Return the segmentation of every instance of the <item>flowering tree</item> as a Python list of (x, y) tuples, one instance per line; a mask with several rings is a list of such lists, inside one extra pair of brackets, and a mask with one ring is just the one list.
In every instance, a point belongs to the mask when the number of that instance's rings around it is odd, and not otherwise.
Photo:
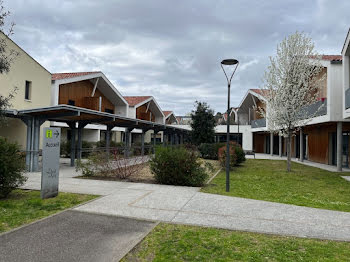
[(277, 53), (274, 57), (270, 57), (270, 64), (263, 78), (264, 84), (262, 88), (262, 92), (265, 98), (265, 108), (259, 108), (258, 110), (267, 120), (268, 128), (271, 132), (278, 133), (287, 138), (287, 171), (291, 171), (291, 138), (294, 132), (301, 126), (306, 124), (313, 117), (317, 115), (321, 107), (315, 110), (312, 114), (307, 110), (309, 105), (317, 102), (323, 82), (324, 76), (322, 73), (323, 68), (320, 62), (320, 57), (314, 50), (314, 45), (311, 39), (302, 33), (296, 32), (283, 40), (277, 47)]

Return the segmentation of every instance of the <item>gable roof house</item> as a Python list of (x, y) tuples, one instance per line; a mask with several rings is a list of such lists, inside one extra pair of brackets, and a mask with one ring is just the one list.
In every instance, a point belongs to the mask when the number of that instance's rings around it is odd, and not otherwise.
[(165, 117), (165, 123), (168, 124), (178, 124), (178, 122), (177, 118), (174, 113), (173, 111), (163, 111), (163, 113)]
[(124, 96), (124, 98), (127, 102), (129, 106), (128, 112), (128, 116), (132, 118), (138, 119), (145, 120), (161, 124), (165, 124), (165, 117), (163, 112), (153, 96)]
[(114, 86), (103, 73), (98, 71), (99, 72), (85, 72), (63, 73), (56, 73), (52, 74), (52, 99), (51, 101), (52, 105), (64, 104), (115, 114), (122, 116), (128, 116), (128, 103)]

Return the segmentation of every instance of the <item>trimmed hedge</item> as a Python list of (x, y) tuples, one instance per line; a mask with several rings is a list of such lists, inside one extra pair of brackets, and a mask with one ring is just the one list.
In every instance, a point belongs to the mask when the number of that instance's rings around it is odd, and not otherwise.
[(151, 171), (154, 175), (157, 182), (163, 184), (186, 186), (200, 186), (204, 183), (208, 176), (205, 169), (200, 165), (199, 158), (195, 151), (191, 150), (188, 150), (183, 147), (157, 147), (155, 155), (150, 162), (150, 167)]

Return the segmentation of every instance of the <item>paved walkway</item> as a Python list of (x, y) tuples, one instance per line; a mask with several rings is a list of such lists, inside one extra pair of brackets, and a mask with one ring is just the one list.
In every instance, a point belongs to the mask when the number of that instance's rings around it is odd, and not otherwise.
[(30, 262), (69, 261), (118, 261), (124, 256), (155, 226), (155, 222), (150, 222), (112, 216), (108, 216), (75, 211), (67, 211), (18, 229), (14, 231), (0, 235), (0, 261), (12, 262), (16, 261), (20, 262), (25, 261)]
[[(72, 178), (73, 175), (77, 175), (72, 168), (66, 167), (60, 171), (60, 191), (103, 195), (104, 197), (76, 208), (80, 211), (99, 214), (104, 214), (142, 219), (222, 228), (267, 233), (305, 237), (350, 241), (350, 212), (341, 212), (310, 208), (263, 201), (217, 195), (198, 192), (200, 188), (186, 187), (179, 187), (163, 185), (156, 185), (139, 183), (103, 181)], [(40, 173), (31, 173), (25, 188), (40, 189)]]

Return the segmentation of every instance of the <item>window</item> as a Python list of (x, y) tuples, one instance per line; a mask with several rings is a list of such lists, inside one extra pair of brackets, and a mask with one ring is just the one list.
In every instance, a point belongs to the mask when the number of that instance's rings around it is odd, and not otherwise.
[(30, 81), (25, 81), (25, 99), (27, 100), (31, 100), (31, 92), (32, 82)]
[(75, 101), (73, 100), (68, 100), (68, 105), (75, 106)]

